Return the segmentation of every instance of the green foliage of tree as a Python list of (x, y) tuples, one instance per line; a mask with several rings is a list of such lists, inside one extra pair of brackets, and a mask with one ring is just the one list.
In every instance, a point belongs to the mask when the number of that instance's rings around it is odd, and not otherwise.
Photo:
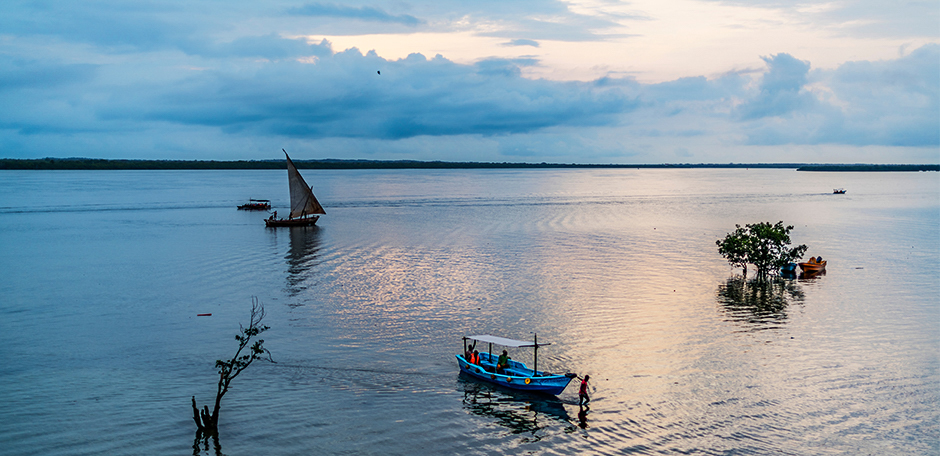
[(253, 297), (249, 324), (247, 328), (240, 324), (240, 332), (235, 337), (239, 344), (236, 353), (232, 358), (225, 360), (217, 360), (215, 366), (219, 374), (219, 378), (213, 411), (210, 413), (206, 405), (201, 412), (197, 407), (195, 397), (192, 397), (193, 418), (197, 426), (197, 435), (218, 436), (218, 420), (222, 397), (228, 392), (231, 382), (257, 359), (263, 359), (274, 362), (269, 351), (263, 345), (264, 339), (255, 340), (252, 344), (252, 340), (270, 327), (260, 324), (265, 316), (264, 306), (258, 301), (257, 297)]
[(743, 227), (736, 225), (736, 231), (727, 234), (725, 238), (716, 241), (719, 253), (728, 260), (731, 265), (737, 267), (742, 267), (746, 277), (747, 273), (747, 264), (756, 266), (758, 278), (766, 278), (771, 272), (778, 271), (783, 266), (801, 258), (807, 249), (807, 245), (801, 245), (791, 248), (789, 247), (791, 240), (789, 234), (794, 226), (784, 226), (781, 220), (775, 224), (764, 222), (753, 224), (748, 224)]

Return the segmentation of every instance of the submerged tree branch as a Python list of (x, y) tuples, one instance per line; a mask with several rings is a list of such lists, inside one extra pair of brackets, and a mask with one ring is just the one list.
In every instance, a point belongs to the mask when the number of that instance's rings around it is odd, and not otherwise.
[[(257, 359), (261, 359), (274, 362), (270, 352), (263, 346), (264, 340), (259, 338), (252, 343), (253, 338), (268, 330), (269, 326), (261, 325), (266, 314), (264, 308), (257, 297), (252, 297), (252, 306), (248, 328), (240, 325), (240, 332), (235, 337), (239, 344), (234, 356), (227, 360), (217, 360), (215, 366), (219, 374), (219, 380), (217, 386), (217, 392), (212, 412), (210, 414), (208, 406), (204, 406), (202, 412), (198, 410), (195, 397), (192, 398), (193, 418), (197, 426), (197, 431), (210, 435), (218, 435), (218, 420), (222, 397), (228, 392), (231, 382)], [(242, 354), (247, 347), (248, 353)]]

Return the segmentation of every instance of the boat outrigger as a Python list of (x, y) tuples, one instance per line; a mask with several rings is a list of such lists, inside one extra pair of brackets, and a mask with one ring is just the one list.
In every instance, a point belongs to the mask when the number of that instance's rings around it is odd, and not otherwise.
[[(516, 340), (489, 335), (478, 335), (463, 338), (464, 342), (464, 351), (467, 352), (467, 339), (490, 344), (487, 352), (479, 354), (479, 363), (472, 363), (462, 354), (455, 355), (461, 372), (478, 379), (513, 389), (557, 395), (563, 391), (572, 379), (577, 377), (575, 373), (557, 374), (549, 373), (538, 370), (538, 350), (540, 346), (550, 345), (550, 343), (538, 343), (536, 334), (533, 342)], [(528, 368), (524, 363), (509, 359), (507, 368), (497, 372), (496, 366), (498, 357), (493, 355), (492, 350), (493, 344), (512, 348), (533, 347), (534, 351), (534, 365), (532, 369)]]
[(315, 225), (319, 217), (317, 214), (325, 214), (325, 211), (312, 192), (312, 188), (308, 186), (285, 151), (284, 151), (287, 163), (291, 209), (288, 218), (276, 219), (276, 213), (264, 221), (267, 227), (298, 227)]

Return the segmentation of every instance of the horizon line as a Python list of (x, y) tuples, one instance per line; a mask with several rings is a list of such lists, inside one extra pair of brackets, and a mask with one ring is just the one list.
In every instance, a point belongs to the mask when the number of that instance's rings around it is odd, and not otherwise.
[[(295, 159), (295, 164), (304, 169), (476, 169), (499, 168), (634, 168), (638, 169), (687, 168), (750, 168), (795, 169), (799, 171), (940, 171), (940, 164), (816, 163), (668, 163), (651, 164), (515, 162), (434, 161), (402, 159), (392, 160), (326, 158), (328, 159)], [(284, 169), (286, 165), (284, 159), (216, 160), (140, 159), (103, 159), (80, 157), (59, 158), (46, 157), (33, 159), (0, 158), (0, 170), (126, 170), (169, 169), (173, 170), (196, 169)]]

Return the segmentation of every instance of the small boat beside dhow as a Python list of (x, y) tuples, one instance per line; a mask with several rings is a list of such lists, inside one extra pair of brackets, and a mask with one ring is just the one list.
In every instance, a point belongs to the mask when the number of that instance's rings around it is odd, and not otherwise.
[[(464, 350), (467, 354), (467, 340), (474, 340), (473, 348), (479, 342), (483, 342), (489, 345), (487, 352), (478, 354), (470, 357), (475, 359), (467, 359), (466, 355), (456, 355), (460, 371), (474, 378), (511, 389), (557, 395), (563, 391), (572, 379), (577, 377), (575, 373), (555, 374), (538, 370), (538, 348), (551, 343), (538, 343), (537, 334), (532, 342), (509, 339), (490, 335), (464, 336)], [(509, 359), (505, 368), (497, 370), (497, 364), (499, 357), (493, 355), (492, 348), (494, 344), (505, 347), (518, 348), (532, 347), (534, 351), (534, 367), (530, 368), (521, 362)]]
[(266, 227), (298, 227), (315, 225), (321, 213), (325, 215), (325, 211), (312, 192), (312, 188), (308, 186), (285, 151), (284, 151), (287, 162), (291, 209), (288, 218), (276, 218), (276, 212), (265, 221)]
[(249, 199), (249, 203), (237, 206), (237, 209), (242, 210), (270, 210), (271, 208), (270, 201), (263, 199)]

